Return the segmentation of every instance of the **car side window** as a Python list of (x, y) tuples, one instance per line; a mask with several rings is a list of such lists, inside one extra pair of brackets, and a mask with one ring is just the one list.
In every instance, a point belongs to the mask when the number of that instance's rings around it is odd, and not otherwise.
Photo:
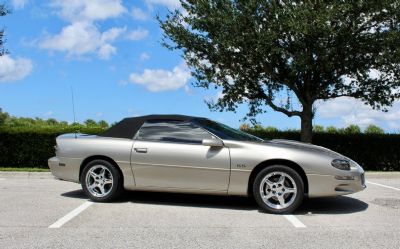
[(196, 125), (189, 122), (178, 121), (170, 120), (152, 120), (144, 123), (140, 129), (136, 137), (137, 140), (155, 141), (166, 142), (182, 143), (197, 144), (201, 144), (203, 139), (216, 139), (211, 134)]

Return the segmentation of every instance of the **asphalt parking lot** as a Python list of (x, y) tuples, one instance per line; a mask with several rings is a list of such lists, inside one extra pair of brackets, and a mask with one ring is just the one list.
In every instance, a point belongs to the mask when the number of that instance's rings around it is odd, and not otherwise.
[(247, 198), (161, 193), (126, 192), (119, 201), (112, 203), (90, 203), (82, 192), (79, 184), (55, 180), (45, 173), (31, 174), (0, 173), (0, 248), (90, 248), (94, 247), (109, 248), (277, 248), (400, 248), (400, 173), (367, 173), (367, 190), (348, 196), (307, 200), (295, 214), (286, 216), (261, 213), (253, 200)]

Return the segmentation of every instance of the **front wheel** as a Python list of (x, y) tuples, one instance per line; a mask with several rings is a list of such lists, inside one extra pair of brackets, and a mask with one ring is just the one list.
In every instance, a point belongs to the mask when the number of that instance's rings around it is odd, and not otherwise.
[(95, 160), (88, 163), (83, 170), (80, 179), (82, 187), (87, 196), (92, 200), (98, 202), (106, 202), (116, 198), (121, 194), (123, 188), (122, 185), (122, 177), (121, 175), (114, 165), (104, 160)]
[(253, 195), (257, 203), (261, 209), (267, 212), (277, 214), (291, 213), (299, 207), (303, 200), (304, 196), (304, 184), (300, 175), (296, 171), (291, 168), (286, 166), (277, 165), (268, 167), (259, 172), (256, 177), (253, 184)]

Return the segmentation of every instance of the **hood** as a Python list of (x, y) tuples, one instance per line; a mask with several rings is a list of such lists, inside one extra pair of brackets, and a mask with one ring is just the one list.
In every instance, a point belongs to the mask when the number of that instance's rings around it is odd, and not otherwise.
[(292, 140), (278, 139), (275, 139), (264, 142), (266, 143), (273, 146), (275, 145), (292, 148), (302, 150), (311, 151), (328, 155), (332, 157), (341, 158), (346, 158), (346, 157), (338, 153), (324, 147), (306, 143), (301, 142)]

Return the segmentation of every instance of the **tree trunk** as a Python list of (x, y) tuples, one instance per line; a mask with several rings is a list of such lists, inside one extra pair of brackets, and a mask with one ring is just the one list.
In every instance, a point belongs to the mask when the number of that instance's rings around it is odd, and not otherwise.
[(307, 143), (312, 143), (312, 122), (313, 116), (312, 109), (312, 105), (304, 105), (301, 117), (301, 141)]

